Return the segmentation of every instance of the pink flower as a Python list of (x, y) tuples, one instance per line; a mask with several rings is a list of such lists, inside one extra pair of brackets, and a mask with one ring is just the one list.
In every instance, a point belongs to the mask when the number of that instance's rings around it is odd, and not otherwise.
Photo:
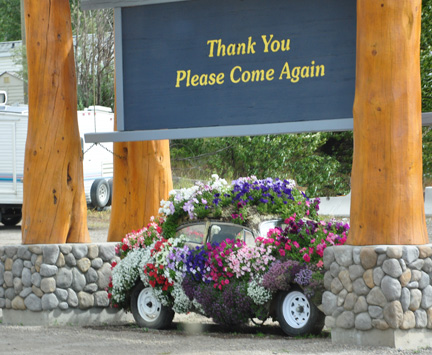
[(304, 261), (309, 262), (310, 262), (310, 258), (309, 254), (304, 254), (303, 257)]
[(293, 244), (296, 248), (299, 248), (300, 247), (298, 243), (299, 242), (294, 241)]
[(322, 260), (321, 260), (315, 265), (319, 268), (320, 268), (324, 265)]
[(279, 252), (281, 256), (285, 256), (285, 250), (284, 249), (280, 249)]

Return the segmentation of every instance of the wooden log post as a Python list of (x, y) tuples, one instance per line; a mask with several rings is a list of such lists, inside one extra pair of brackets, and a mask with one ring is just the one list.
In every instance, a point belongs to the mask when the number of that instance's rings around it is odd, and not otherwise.
[(357, 0), (357, 51), (356, 90), (354, 106), (354, 151), (352, 175), (351, 226), (348, 243), (353, 245), (402, 244), (428, 244), (428, 239), (425, 220), (422, 183), (421, 92), (420, 79), (420, 46), (421, 0), (383, 0), (377, 1)]
[(168, 198), (168, 193), (173, 188), (171, 172), (169, 140), (153, 141), (114, 143), (114, 170), (112, 206), (108, 238), (108, 242), (120, 241), (126, 234), (139, 229), (148, 224), (151, 216), (157, 216), (160, 205), (160, 200)]
[(86, 206), (83, 179), (82, 154), (77, 119), (77, 96), (69, 0), (43, 1), (25, 0), (25, 16), (29, 85), (29, 118), (24, 167), (24, 184), (22, 238), (23, 244), (43, 243), (90, 242), (87, 226)]

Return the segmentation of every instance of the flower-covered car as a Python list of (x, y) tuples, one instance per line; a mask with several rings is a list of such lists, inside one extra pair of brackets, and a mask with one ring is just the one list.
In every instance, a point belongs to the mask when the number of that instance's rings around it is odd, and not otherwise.
[(324, 317), (317, 307), (320, 303), (323, 290), (323, 251), (327, 245), (344, 244), (349, 226), (340, 223), (319, 221), (317, 213), (319, 200), (310, 201), (290, 180), (243, 178), (233, 182), (231, 186), (216, 176), (209, 183), (173, 193), (168, 201), (162, 201), (160, 225), (153, 221), (144, 229), (127, 235), (117, 247), (121, 260), (113, 269), (109, 292), (112, 306), (131, 310), (138, 325), (151, 328), (163, 328), (169, 326), (175, 313), (196, 312), (212, 318), (217, 323), (229, 326), (236, 326), (254, 318), (264, 320), (270, 317), (277, 320), (287, 335), (298, 335), (321, 332)]

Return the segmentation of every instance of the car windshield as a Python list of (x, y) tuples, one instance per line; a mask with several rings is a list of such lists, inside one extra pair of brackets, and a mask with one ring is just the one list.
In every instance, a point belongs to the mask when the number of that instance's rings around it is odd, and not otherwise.
[(216, 224), (212, 224), (210, 229), (210, 233), (209, 242), (212, 243), (220, 243), (226, 239), (235, 240), (244, 240), (244, 231), (243, 227), (238, 225)]
[[(242, 240), (249, 246), (255, 245), (255, 237), (251, 231), (242, 226), (234, 224), (218, 222), (202, 222), (200, 223), (190, 224), (182, 226), (176, 231), (176, 236), (185, 235), (187, 243), (202, 244), (206, 242), (213, 243), (221, 243), (227, 239), (234, 240)], [(208, 234), (207, 232), (208, 227)]]
[(205, 235), (206, 225), (205, 223), (201, 223), (197, 224), (194, 224), (186, 225), (177, 230), (176, 235), (177, 236), (184, 235), (186, 238), (186, 242), (189, 243), (203, 244)]
[(276, 220), (269, 220), (261, 223), (259, 227), (259, 233), (261, 237), (267, 237), (267, 235), (270, 229), (272, 229), (276, 227), (281, 227), (279, 228), (285, 229), (287, 225), (287, 224), (284, 223), (284, 220), (280, 219)]

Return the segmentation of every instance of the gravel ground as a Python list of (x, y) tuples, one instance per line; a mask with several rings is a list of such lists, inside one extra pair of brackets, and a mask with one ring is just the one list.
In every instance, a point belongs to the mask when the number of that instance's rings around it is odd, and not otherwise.
[(119, 326), (85, 327), (68, 326), (56, 327), (0, 326), (0, 354), (44, 354), (48, 355), (75, 354), (111, 354), (128, 352), (130, 354), (225, 354), (346, 354), (355, 355), (378, 354), (432, 354), (432, 348), (424, 348), (411, 351), (382, 347), (368, 347), (341, 345), (333, 345), (329, 336), (308, 338), (292, 338), (284, 336), (277, 326), (248, 327), (234, 331), (227, 331), (214, 324), (209, 323), (207, 319), (189, 315), (175, 318), (171, 329), (162, 331), (142, 329), (130, 324)]
[[(291, 338), (284, 335), (277, 323), (268, 322), (263, 326), (250, 325), (234, 330), (228, 330), (215, 324), (210, 320), (195, 314), (183, 315), (176, 315), (172, 327), (163, 331), (151, 330), (138, 328), (135, 324), (126, 324), (118, 326), (97, 326), (81, 327), (77, 326), (49, 327), (8, 326), (1, 324), (1, 309), (0, 312), (0, 354), (60, 354), (95, 354), (122, 353), (165, 354), (340, 354), (347, 353), (351, 355), (370, 354), (432, 354), (432, 348), (422, 348), (411, 351), (382, 347), (366, 347), (343, 345), (333, 345), (328, 332), (324, 331), (321, 337), (301, 338)], [(88, 220), (90, 236), (93, 242), (106, 242), (109, 219), (109, 211), (101, 215), (90, 213)], [(20, 226), (10, 227), (0, 225), (0, 245), (21, 244)], [(432, 242), (432, 218), (427, 220), (429, 238)]]

